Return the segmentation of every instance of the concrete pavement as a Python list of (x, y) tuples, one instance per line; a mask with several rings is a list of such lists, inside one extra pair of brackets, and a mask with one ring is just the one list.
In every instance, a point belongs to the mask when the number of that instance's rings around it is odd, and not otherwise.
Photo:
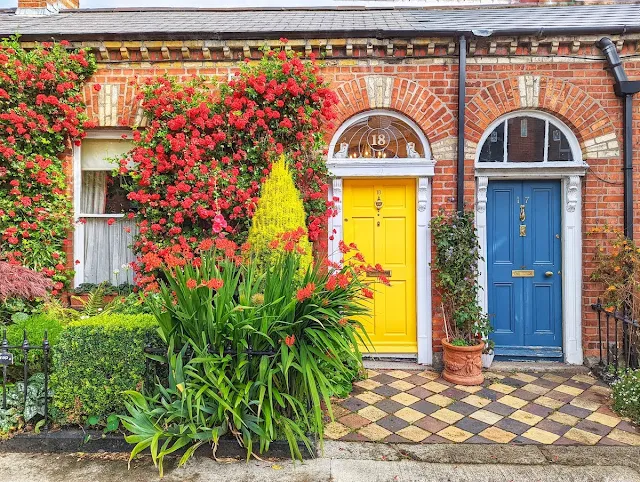
[[(250, 481), (307, 482), (323, 481), (332, 482), (398, 482), (421, 481), (492, 482), (496, 481), (529, 482), (592, 482), (600, 481), (623, 482), (640, 482), (640, 449), (633, 447), (584, 447), (493, 445), (469, 445), (433, 444), (427, 445), (326, 442), (323, 456), (313, 460), (293, 463), (289, 461), (271, 460), (249, 462), (227, 459), (217, 462), (209, 458), (199, 458), (190, 462), (185, 469), (173, 469), (173, 462), (168, 464), (164, 479), (168, 482)], [(0, 455), (0, 480), (15, 482), (106, 482), (119, 481), (146, 482), (158, 480), (156, 469), (147, 456), (133, 462), (131, 470), (127, 470), (126, 454), (25, 454), (8, 453)]]

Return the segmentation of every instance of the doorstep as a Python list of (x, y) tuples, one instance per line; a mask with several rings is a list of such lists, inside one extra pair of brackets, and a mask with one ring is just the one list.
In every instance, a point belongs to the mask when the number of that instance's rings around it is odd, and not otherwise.
[(482, 386), (469, 387), (454, 385), (442, 379), (439, 373), (430, 370), (380, 369), (368, 369), (369, 378), (355, 383), (353, 391), (347, 399), (335, 399), (332, 404), (336, 421), (327, 424), (324, 436), (329, 439), (345, 441), (397, 443), (431, 443), (569, 445), (619, 445), (640, 446), (640, 431), (626, 419), (620, 417), (610, 409), (610, 389), (604, 383), (578, 367), (572, 372), (524, 371), (498, 371), (493, 369), (485, 373), (486, 379)]

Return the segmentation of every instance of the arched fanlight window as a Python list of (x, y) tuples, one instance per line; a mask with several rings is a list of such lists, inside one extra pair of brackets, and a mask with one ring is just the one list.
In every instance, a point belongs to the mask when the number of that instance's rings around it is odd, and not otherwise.
[(337, 160), (344, 159), (408, 159), (431, 158), (426, 140), (415, 124), (394, 112), (377, 110), (364, 113), (356, 116), (342, 126), (335, 136), (330, 148), (329, 158)]
[(576, 150), (576, 140), (567, 127), (563, 124), (547, 115), (530, 113), (523, 115), (511, 115), (497, 122), (485, 137), (478, 159), (478, 163), (531, 163), (568, 162), (581, 161), (575, 154)]

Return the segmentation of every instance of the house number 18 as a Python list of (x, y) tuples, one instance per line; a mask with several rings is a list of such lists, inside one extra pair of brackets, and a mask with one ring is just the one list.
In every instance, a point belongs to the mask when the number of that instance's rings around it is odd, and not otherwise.
[(384, 134), (375, 134), (371, 136), (371, 141), (370, 145), (373, 146), (385, 146), (387, 142), (386, 139), (386, 135)]

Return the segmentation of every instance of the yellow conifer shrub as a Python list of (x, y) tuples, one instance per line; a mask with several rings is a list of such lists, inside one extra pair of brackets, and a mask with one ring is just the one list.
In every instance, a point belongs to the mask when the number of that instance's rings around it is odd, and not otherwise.
[[(306, 227), (306, 217), (303, 204), (284, 156), (281, 156), (273, 165), (271, 171), (262, 187), (261, 194), (256, 210), (254, 214), (248, 236), (251, 251), (265, 268), (282, 252), (270, 248), (270, 243), (284, 233)], [(301, 261), (301, 270), (306, 271), (312, 261), (312, 246), (306, 235), (300, 241), (298, 245), (304, 252)]]

